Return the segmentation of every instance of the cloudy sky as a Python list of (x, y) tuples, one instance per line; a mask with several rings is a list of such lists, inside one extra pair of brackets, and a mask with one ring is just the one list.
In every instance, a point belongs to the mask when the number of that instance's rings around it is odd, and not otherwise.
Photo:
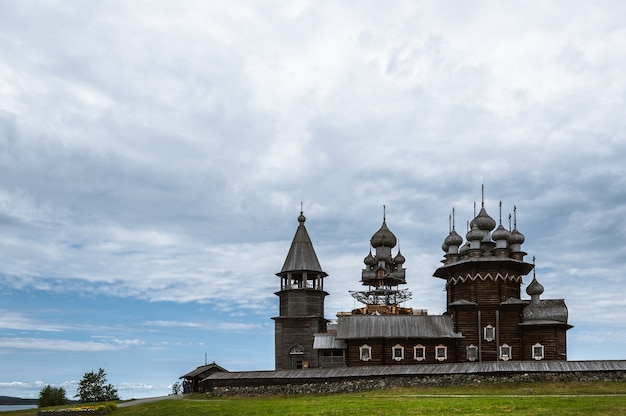
[(413, 298), (407, 305), (440, 314), (445, 310), (444, 283), (431, 276), (442, 258), (441, 244), (449, 229), (449, 212), (455, 207), (457, 229), (462, 235), (485, 183), (485, 207), (497, 221), (502, 200), (504, 224), (516, 205), (518, 229), (526, 236), (525, 251), (537, 258), (537, 278), (545, 287), (543, 298), (565, 298), (570, 311), (569, 360), (626, 359), (626, 225), (626, 3), (621, 1), (438, 1), (161, 1), (6, 1), (0, 2), (0, 395), (35, 397), (45, 383), (65, 387), (70, 397), (83, 373), (103, 367), (123, 398), (167, 394), (178, 377), (209, 360), (231, 371), (273, 369), (273, 320), (277, 312), (277, 277), (296, 229), (301, 203), (320, 263), (328, 274), (326, 316), (357, 307), (347, 291), (357, 289), (371, 235), (381, 226), (384, 203), (389, 227), (399, 239)]

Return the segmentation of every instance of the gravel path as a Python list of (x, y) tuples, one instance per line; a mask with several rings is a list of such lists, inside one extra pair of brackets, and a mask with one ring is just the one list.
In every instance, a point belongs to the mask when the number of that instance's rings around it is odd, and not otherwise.
[(180, 399), (184, 396), (180, 395), (169, 395), (167, 396), (161, 396), (148, 398), (138, 399), (123, 402), (117, 404), (117, 407), (128, 407), (136, 405), (154, 402), (164, 400), (173, 400)]

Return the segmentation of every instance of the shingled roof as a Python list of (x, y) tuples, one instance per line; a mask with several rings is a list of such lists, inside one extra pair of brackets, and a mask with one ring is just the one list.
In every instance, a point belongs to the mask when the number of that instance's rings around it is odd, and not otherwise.
[(307, 271), (320, 273), (324, 276), (328, 276), (321, 267), (304, 223), (306, 219), (302, 213), (298, 218), (299, 224), (294, 237), (288, 254), (281, 270), (277, 275), (297, 271)]
[(352, 315), (338, 317), (337, 339), (357, 339), (382, 338), (463, 338), (462, 334), (454, 331), (452, 319), (448, 316), (428, 315), (424, 316), (408, 315)]

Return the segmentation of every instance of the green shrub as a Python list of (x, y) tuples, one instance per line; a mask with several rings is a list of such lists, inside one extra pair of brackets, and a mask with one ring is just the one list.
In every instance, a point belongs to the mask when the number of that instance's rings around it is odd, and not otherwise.
[(45, 407), (63, 405), (67, 403), (66, 393), (64, 387), (54, 387), (50, 385), (47, 385), (39, 392), (38, 407)]

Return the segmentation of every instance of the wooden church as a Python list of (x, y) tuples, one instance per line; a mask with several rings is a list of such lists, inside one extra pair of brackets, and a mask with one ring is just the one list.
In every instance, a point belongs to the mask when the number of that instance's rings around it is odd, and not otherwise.
[[(533, 264), (524, 260), (526, 253), (521, 250), (526, 237), (518, 231), (516, 218), (512, 229), (496, 223), (487, 213), (483, 199), (481, 209), (469, 224), (465, 240), (456, 232), (452, 215), (449, 233), (442, 246), (444, 253), (443, 265), (435, 270), (434, 277), (445, 280), (447, 311), (441, 315), (430, 315), (424, 310), (402, 306), (412, 295), (405, 287), (405, 257), (396, 249), (397, 239), (387, 226), (385, 215), (381, 227), (372, 235), (370, 253), (365, 257), (361, 277), (362, 290), (350, 293), (364, 306), (349, 312), (338, 312), (336, 322), (330, 322), (324, 316), (324, 279), (328, 276), (321, 267), (305, 225), (306, 218), (300, 213), (298, 227), (282, 269), (277, 275), (281, 281), (280, 289), (276, 294), (279, 298), (279, 316), (272, 318), (275, 322), (275, 370), (287, 369), (343, 367), (522, 360), (567, 360), (566, 332), (569, 328), (567, 308), (563, 299), (541, 299), (544, 288), (536, 279)], [(532, 271), (534, 277), (525, 289), (530, 299), (521, 299), (522, 280)]]

